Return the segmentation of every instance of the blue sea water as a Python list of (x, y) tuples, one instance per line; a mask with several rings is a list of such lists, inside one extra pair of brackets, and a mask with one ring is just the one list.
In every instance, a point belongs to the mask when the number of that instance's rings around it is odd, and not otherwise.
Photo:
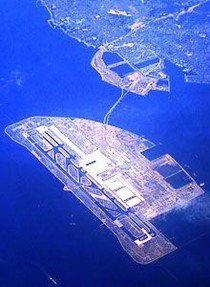
[(4, 128), (9, 124), (33, 115), (78, 117), (101, 121), (109, 108), (120, 95), (119, 89), (102, 82), (99, 76), (91, 67), (89, 63), (95, 51), (68, 37), (58, 30), (51, 29), (47, 23), (48, 13), (44, 8), (36, 5), (35, 1), (1, 0), (0, 5), (0, 138), (1, 155), (0, 168), (1, 173), (0, 228), (1, 233), (0, 246), (0, 287), (70, 286), (77, 287), (89, 286), (130, 287), (179, 286), (210, 286), (210, 250), (209, 246), (210, 234), (210, 151), (210, 89), (208, 85), (185, 84), (180, 70), (172, 65), (167, 64), (172, 80), (172, 90), (170, 94), (157, 92), (151, 92), (146, 98), (131, 94), (127, 95), (110, 118), (110, 123), (138, 134), (142, 134), (156, 143), (162, 143), (162, 148), (173, 156), (200, 182), (205, 182), (205, 196), (195, 200), (188, 206), (161, 217), (154, 222), (162, 232), (181, 248), (156, 262), (145, 266), (136, 264), (122, 249), (114, 235), (106, 228), (73, 195), (62, 191), (63, 185), (24, 148), (11, 141), (4, 133)]

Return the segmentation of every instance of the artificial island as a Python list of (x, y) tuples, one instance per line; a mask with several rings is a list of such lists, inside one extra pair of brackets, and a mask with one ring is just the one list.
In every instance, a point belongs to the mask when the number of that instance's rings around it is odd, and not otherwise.
[(71, 192), (99, 218), (117, 237), (124, 250), (137, 262), (141, 264), (147, 264), (175, 250), (176, 246), (161, 233), (150, 221), (157, 216), (183, 204), (203, 193), (202, 189), (186, 171), (168, 153), (151, 159), (147, 152), (155, 148), (155, 144), (145, 138), (113, 126), (89, 120), (75, 118), (47, 117), (31, 117), (6, 127), (6, 132), (11, 139), (25, 147), (64, 184), (64, 190)]

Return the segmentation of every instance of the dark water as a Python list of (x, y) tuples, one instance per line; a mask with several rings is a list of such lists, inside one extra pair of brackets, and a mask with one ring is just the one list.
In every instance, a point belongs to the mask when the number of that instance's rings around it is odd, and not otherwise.
[(180, 70), (169, 64), (167, 65), (172, 77), (172, 94), (153, 92), (145, 98), (129, 93), (121, 104), (117, 107), (110, 120), (112, 124), (145, 136), (157, 143), (161, 142), (164, 150), (176, 158), (200, 182), (205, 182), (206, 196), (193, 201), (191, 205), (159, 218), (155, 222), (159, 228), (181, 248), (177, 251), (152, 264), (145, 266), (138, 265), (126, 255), (113, 235), (71, 194), (62, 191), (62, 185), (25, 149), (11, 141), (4, 133), (5, 125), (33, 115), (67, 116), (79, 117), (102, 121), (105, 113), (120, 94), (119, 90), (101, 81), (99, 75), (88, 65), (95, 51), (65, 36), (62, 32), (50, 28), (47, 23), (48, 15), (45, 9), (36, 5), (33, 1), (19, 0), (8, 1), (2, 0), (0, 4), (1, 15), (0, 22), (0, 134), (1, 159), (0, 164), (1, 178), (0, 225), (1, 229), (0, 252), (0, 287), (49, 286), (107, 286), (111, 287), (180, 286), (210, 286), (210, 250), (209, 245), (210, 233), (210, 177), (209, 173), (210, 165), (210, 88), (206, 85), (185, 85)]

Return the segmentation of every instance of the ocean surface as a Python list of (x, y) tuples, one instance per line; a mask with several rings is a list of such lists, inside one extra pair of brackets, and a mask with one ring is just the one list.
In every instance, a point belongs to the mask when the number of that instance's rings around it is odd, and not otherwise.
[(129, 287), (178, 286), (183, 287), (210, 286), (210, 99), (210, 85), (185, 84), (180, 69), (169, 63), (167, 67), (171, 77), (171, 93), (151, 92), (146, 98), (129, 93), (115, 110), (110, 119), (111, 124), (141, 135), (156, 143), (161, 143), (162, 149), (170, 154), (200, 183), (204, 183), (205, 195), (192, 201), (189, 205), (162, 216), (153, 222), (174, 244), (181, 247), (176, 251), (149, 265), (138, 265), (124, 252), (114, 235), (81, 203), (71, 194), (63, 191), (63, 186), (38, 160), (23, 147), (11, 141), (4, 132), (6, 126), (20, 120), (34, 115), (49, 116), (77, 117), (101, 121), (107, 111), (120, 95), (119, 89), (101, 81), (100, 77), (89, 64), (95, 50), (68, 37), (57, 29), (51, 29), (47, 22), (49, 16), (45, 8), (38, 5), (33, 1), (21, 0), (0, 0), (0, 147), (1, 154), (0, 167), (1, 177), (0, 194), (0, 287), (43, 287), (47, 286), (74, 287), (108, 287)]

